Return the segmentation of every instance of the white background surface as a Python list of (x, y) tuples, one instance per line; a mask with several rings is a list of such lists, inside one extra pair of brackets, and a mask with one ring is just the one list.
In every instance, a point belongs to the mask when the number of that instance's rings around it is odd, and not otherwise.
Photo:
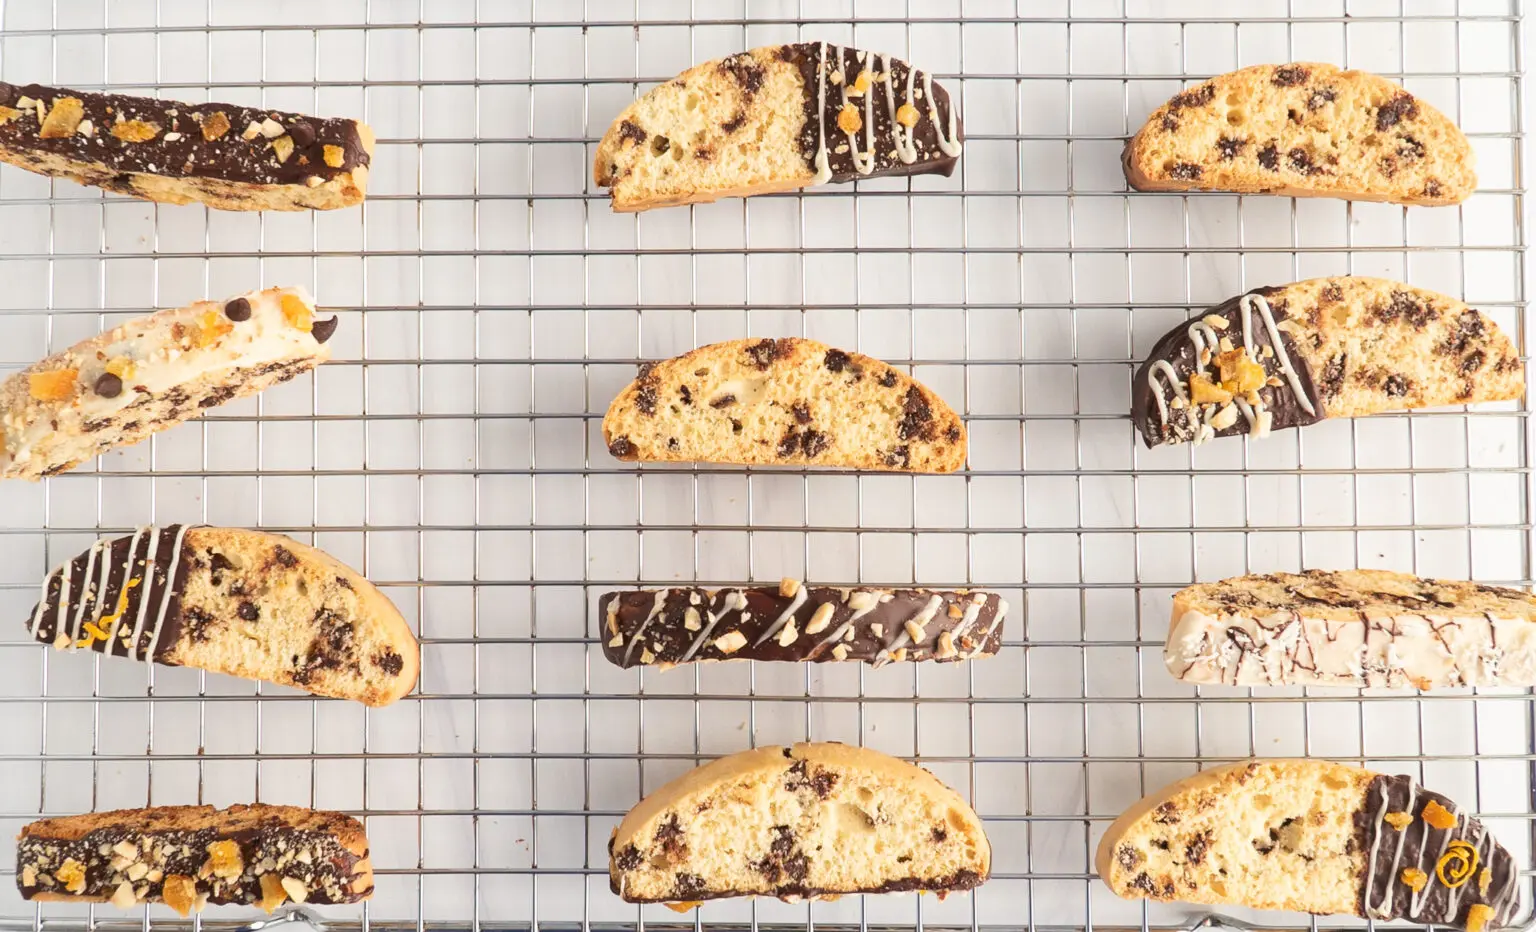
[[(607, 891), (605, 839), (629, 805), (699, 759), (763, 743), (832, 738), (915, 756), (974, 801), (993, 841), (995, 878), (973, 897), (856, 897), (812, 906), (746, 901), (709, 904), (702, 921), (1109, 925), (1183, 922), (1190, 909), (1119, 902), (1091, 878), (1091, 850), (1110, 819), (1139, 796), (1214, 759), (1309, 753), (1411, 773), (1476, 808), (1529, 868), (1531, 713), (1525, 697), (1188, 688), (1166, 676), (1160, 654), (1170, 592), (1194, 579), (1305, 566), (1374, 566), (1519, 585), (1531, 578), (1524, 405), (1326, 423), (1259, 442), (1145, 451), (1126, 417), (1131, 366), (1171, 324), (1249, 287), (1329, 274), (1380, 274), (1466, 297), (1525, 342), (1514, 0), (969, 2), (858, 3), (838, 2), (359, 2), (112, 2), (0, 1), (0, 77), (366, 117), (380, 137), (366, 207), (323, 214), (243, 215), (143, 203), (0, 167), (0, 364), (12, 369), (145, 310), (276, 284), (302, 283), (342, 314), (334, 361), (315, 373), (45, 483), (0, 485), (0, 671), (0, 835), (36, 817), (119, 806), (260, 800), (338, 808), (365, 817), (380, 878), (370, 906), (325, 910), (337, 919), (566, 923), (677, 919), (660, 907), (628, 907)], [(64, 655), (26, 643), (23, 624), (46, 569), (103, 534), (176, 521), (263, 527), (312, 541), (369, 573), (423, 635), (420, 693), (381, 711), (188, 671)], [(588, 179), (592, 144), (634, 93), (702, 59), (793, 38), (833, 40), (907, 56), (958, 94), (970, 139), (955, 177), (881, 181), (636, 215), (614, 215)], [(970, 471), (925, 478), (717, 468), (633, 468), (606, 455), (599, 418), (637, 361), (743, 335), (805, 335), (905, 364), (969, 417)], [(1186, 83), (1245, 64), (1289, 59), (1334, 61), (1390, 74), (1461, 122), (1476, 146), (1483, 191), (1459, 209), (1219, 196), (1127, 195), (1117, 160), (1124, 136)], [(1016, 605), (998, 658), (969, 665), (867, 668), (733, 665), (645, 674), (609, 667), (592, 635), (591, 607), (605, 588), (681, 581), (773, 581), (786, 574), (822, 582), (992, 586)], [(86, 918), (86, 908), (20, 903), (0, 858), (0, 918)]]

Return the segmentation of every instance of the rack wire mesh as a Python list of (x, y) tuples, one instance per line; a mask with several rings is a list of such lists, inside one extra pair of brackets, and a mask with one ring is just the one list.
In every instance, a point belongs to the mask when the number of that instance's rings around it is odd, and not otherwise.
[[(177, 669), (52, 654), (28, 642), (20, 623), (0, 635), (0, 827), (90, 809), (177, 803), (282, 802), (341, 809), (366, 819), (379, 880), (370, 905), (322, 910), (326, 926), (473, 928), (660, 926), (1189, 927), (1197, 911), (1117, 901), (1092, 878), (1091, 849), (1110, 819), (1142, 793), (1211, 763), (1254, 755), (1317, 755), (1406, 772), (1471, 803), (1531, 874), (1533, 725), (1529, 693), (1196, 689), (1169, 680), (1159, 661), (1169, 592), (1191, 581), (1254, 570), (1363, 565), (1530, 585), (1530, 421), (1525, 403), (1322, 424), (1268, 439), (1145, 452), (1126, 418), (1130, 366), (1171, 323), (1250, 286), (1326, 274), (1381, 274), (1467, 297), (1526, 343), (1525, 40), (1520, 0), (831, 0), (484, 0), (239, 3), (232, 0), (0, 0), (0, 78), (365, 116), (381, 137), (365, 207), (315, 215), (236, 215), (143, 203), (0, 168), (0, 363), (15, 368), (131, 314), (269, 284), (304, 283), (343, 314), (333, 363), (306, 377), (44, 483), (0, 485), (0, 611), (24, 619), (45, 570), (95, 537), (150, 522), (195, 521), (279, 530), (326, 547), (383, 586), (422, 635), (420, 690), (384, 711)], [(757, 744), (812, 738), (856, 742), (920, 760), (974, 801), (994, 842), (995, 878), (972, 897), (854, 897), (831, 903), (719, 902), (690, 917), (623, 904), (606, 889), (606, 836), (639, 796), (703, 759)], [(796, 37), (833, 40), (904, 55), (955, 89), (970, 137), (956, 177), (880, 181), (630, 216), (613, 214), (587, 179), (593, 143), (634, 94), (699, 60)], [(1459, 120), (1478, 150), (1482, 188), (1464, 207), (1432, 210), (1290, 199), (1127, 194), (1117, 160), (1123, 138), (1185, 82), (1257, 61), (1336, 61), (1394, 77)], [(638, 361), (741, 335), (808, 335), (906, 365), (968, 416), (971, 467), (959, 476), (921, 478), (798, 471), (632, 467), (606, 455), (598, 421)], [(884, 669), (747, 665), (625, 673), (604, 663), (589, 617), (604, 588), (685, 581), (722, 583), (789, 576), (839, 582), (989, 586), (1022, 607), (998, 658), (968, 665)], [(0, 891), (3, 928), (174, 927), (170, 911), (21, 903), (7, 882)], [(259, 917), (226, 908), (204, 926)]]

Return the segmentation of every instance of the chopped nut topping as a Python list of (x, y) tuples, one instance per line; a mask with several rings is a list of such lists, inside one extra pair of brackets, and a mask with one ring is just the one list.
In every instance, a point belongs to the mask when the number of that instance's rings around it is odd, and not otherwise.
[(204, 118), (202, 122), (202, 134), (205, 141), (211, 142), (220, 139), (230, 131), (231, 124), (226, 114), (220, 110)]
[(281, 880), (276, 874), (266, 873), (260, 876), (259, 880), (262, 897), (257, 905), (270, 914), (288, 899)]
[(281, 880), (281, 885), (284, 890), (295, 903), (305, 903), (309, 891), (303, 882), (295, 878), (284, 876)]
[(964, 613), (957, 603), (949, 603), (946, 613), (951, 619), (959, 619), (963, 617)]
[(1235, 424), (1238, 414), (1236, 406), (1231, 403), (1227, 403), (1211, 418), (1210, 425), (1214, 430), (1223, 430)]
[(832, 650), (832, 654), (835, 659), (839, 661), (846, 660), (849, 650), (846, 644), (839, 643)]
[(656, 659), (655, 655), (651, 649), (647, 647), (642, 649), (641, 659), (641, 663), (648, 665), (653, 663)]
[(827, 602), (819, 605), (808, 622), (805, 629), (805, 634), (816, 634), (826, 629), (834, 612), (833, 603)]
[(1383, 817), (1385, 821), (1398, 831), (1402, 831), (1414, 820), (1410, 813), (1403, 811), (1389, 812)]
[(797, 639), (799, 635), (794, 618), (792, 616), (785, 626), (780, 632), (778, 636), (777, 641), (780, 646), (787, 647), (793, 644)]
[(33, 373), (29, 375), (29, 393), (33, 399), (41, 401), (60, 401), (72, 398), (76, 390), (78, 375), (78, 369), (60, 369), (47, 372)]
[(95, 135), (95, 126), (93, 121), (86, 119), (81, 122), (76, 129), (77, 133), (83, 136), (89, 137)]
[(325, 145), (323, 148), (323, 161), (327, 166), (338, 169), (342, 167), (344, 163), (344, 150), (341, 146), (331, 145)]
[(140, 120), (129, 120), (113, 124), (111, 135), (125, 142), (132, 143), (140, 143), (152, 140), (160, 133), (160, 126)]
[(701, 616), (697, 609), (690, 605), (685, 611), (684, 616), (684, 626), (687, 631), (696, 631), (701, 629)]
[(1447, 810), (1437, 800), (1430, 800), (1421, 813), (1421, 817), (1433, 828), (1441, 830), (1448, 830), (1455, 827), (1457, 821), (1456, 816)]
[(262, 136), (268, 139), (275, 139), (285, 134), (285, 130), (283, 126), (272, 118), (268, 117), (259, 126), (259, 131)]
[(64, 885), (67, 892), (77, 894), (83, 892), (85, 885), (85, 867), (72, 858), (68, 858), (55, 872), (56, 879)]
[(272, 147), (277, 157), (279, 163), (285, 163), (292, 154), (294, 149), (294, 144), (291, 137), (284, 135), (276, 138), (272, 140)]
[(782, 597), (789, 598), (793, 598), (799, 590), (801, 584), (798, 580), (788, 577), (781, 578), (779, 589), (779, 593)]
[(245, 868), (238, 843), (232, 840), (225, 839), (209, 843), (206, 849), (210, 857), (208, 865), (213, 875), (222, 879), (237, 879)]
[(905, 624), (904, 628), (909, 637), (915, 642), (919, 642), (923, 640), (926, 635), (925, 627), (914, 620), (908, 620)]
[(127, 868), (127, 876), (130, 881), (136, 882), (144, 879), (149, 871), (148, 865), (142, 862), (136, 862)]
[(1404, 869), (1401, 874), (1401, 879), (1404, 884), (1417, 893), (1425, 888), (1428, 882), (1428, 874), (1420, 869), (1410, 867)]
[(620, 634), (614, 634), (608, 642), (608, 646), (613, 647), (620, 647), (624, 642), (624, 637)]
[(1467, 932), (1481, 932), (1488, 920), (1492, 919), (1495, 913), (1493, 907), (1483, 904), (1474, 904), (1469, 907), (1466, 922)]
[(872, 634), (877, 638), (884, 638), (884, 624), (877, 622), (873, 622), (870, 627)]
[(852, 84), (848, 85), (848, 92), (849, 96), (861, 96), (868, 92), (872, 82), (870, 73), (867, 69), (860, 72)]
[(253, 140), (261, 135), (262, 131), (259, 123), (252, 120), (242, 134), (242, 138), (248, 141)]
[(723, 653), (732, 654), (746, 645), (746, 637), (739, 631), (732, 631), (718, 638), (713, 641), (714, 646)]
[(851, 104), (845, 104), (838, 113), (837, 124), (842, 131), (850, 135), (858, 132), (863, 126), (862, 118), (857, 107)]
[(944, 631), (939, 634), (937, 650), (935, 656), (940, 659), (946, 659), (950, 657), (956, 656), (957, 652), (955, 648), (953, 633), (949, 631)]
[(74, 134), (84, 116), (83, 102), (79, 99), (72, 97), (63, 97), (55, 100), (52, 108), (42, 125), (39, 134), (40, 138), (66, 138)]
[(112, 849), (114, 853), (130, 861), (138, 857), (139, 852), (137, 846), (132, 842), (125, 839), (117, 843)]
[(116, 889), (110, 898), (110, 904), (119, 909), (129, 909), (136, 903), (135, 890), (130, 882), (122, 882)]
[(904, 103), (898, 109), (896, 115), (896, 121), (901, 125), (909, 128), (915, 126), (919, 119), (919, 114), (916, 108), (910, 103)]
[(1202, 318), (1202, 322), (1214, 330), (1219, 331), (1225, 330), (1229, 325), (1229, 321), (1224, 317), (1217, 314), (1207, 314)]
[(0, 106), (0, 127), (23, 115), (25, 111), (5, 106)]
[(898, 663), (905, 662), (908, 654), (908, 649), (905, 647), (901, 647), (892, 652), (891, 657), (892, 661)]
[(291, 293), (284, 293), (280, 299), (280, 305), (283, 315), (288, 322), (297, 329), (308, 332), (313, 330), (312, 314), (303, 300)]

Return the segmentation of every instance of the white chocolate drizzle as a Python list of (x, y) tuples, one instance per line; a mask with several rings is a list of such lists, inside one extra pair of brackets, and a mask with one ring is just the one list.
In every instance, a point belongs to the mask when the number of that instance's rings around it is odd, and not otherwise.
[(695, 638), (678, 662), (681, 663), (690, 661), (700, 648), (707, 640), (721, 619), (727, 614), (732, 611), (744, 610), (748, 604), (744, 594), (739, 590), (732, 590), (725, 593), (719, 612), (710, 611), (708, 622)]
[(897, 155), (903, 164), (913, 164), (917, 159), (917, 151), (915, 143), (915, 127), (905, 127), (897, 120), (900, 106), (912, 103), (914, 87), (915, 69), (908, 65), (904, 98), (898, 104), (895, 88), (894, 73), (892, 69), (890, 56), (881, 54), (879, 59), (883, 83), (885, 87), (889, 115), (892, 128), (892, 141)]
[[(906, 68), (905, 95), (898, 103), (891, 56), (858, 52), (866, 57), (858, 64), (866, 71), (872, 64), (879, 67), (879, 83), (884, 84), (893, 153), (901, 163), (910, 165), (918, 161), (916, 126), (906, 127), (897, 119), (901, 106), (915, 103), (916, 69), (908, 63), (898, 62)], [(844, 62), (845, 47), (832, 44), (833, 60), (830, 69), (828, 63), (828, 43), (819, 41), (816, 75), (817, 144), (814, 160), (815, 173), (810, 186), (824, 184), (832, 180), (826, 118), (827, 86), (831, 70), (845, 72), (839, 87), (841, 110), (850, 104), (849, 89), (858, 76), (847, 74)], [(873, 79), (870, 86), (862, 92), (862, 149), (858, 131), (848, 132), (840, 126), (834, 128), (846, 138), (854, 171), (860, 175), (871, 175), (878, 165), (874, 98), (876, 91)], [(941, 123), (931, 75), (925, 72), (923, 76), (923, 91), (927, 104), (927, 116), (934, 124), (936, 145), (947, 157), (957, 157), (962, 153), (957, 109), (951, 100), (948, 109), (947, 125)]]
[(959, 138), (957, 110), (952, 100), (949, 109), (949, 115), (947, 128), (940, 125), (939, 116), (933, 92), (931, 75), (924, 71), (923, 78), (924, 94), (928, 105), (929, 115), (935, 126), (937, 145), (947, 156), (958, 157), (964, 148)]
[[(891, 661), (893, 653), (911, 642), (911, 637), (907, 629), (906, 623), (902, 623), (898, 633), (889, 646), (880, 650), (874, 659), (873, 666), (878, 669)], [(933, 618), (943, 603), (943, 596), (934, 593), (910, 621), (920, 628), (924, 628)]]
[(669, 589), (660, 589), (655, 592), (652, 608), (637, 628), (627, 644), (623, 659), (624, 665), (628, 664), (635, 648), (639, 643), (646, 629), (657, 616), (661, 614)]
[(818, 122), (817, 143), (817, 150), (814, 161), (816, 172), (811, 184), (818, 185), (827, 183), (832, 177), (830, 166), (825, 121), (826, 85), (828, 79), (827, 64), (827, 45), (824, 41), (819, 43), (819, 58), (817, 70), (817, 118)]
[(854, 612), (847, 620), (830, 634), (817, 643), (811, 652), (812, 656), (828, 645), (836, 643), (852, 630), (857, 621), (875, 609), (880, 603), (875, 593), (864, 591), (854, 591), (848, 596), (847, 603)]
[(995, 616), (991, 623), (977, 642), (977, 646), (966, 655), (966, 659), (975, 659), (981, 654), (985, 647), (987, 641), (1002, 623), (1009, 610), (1009, 603), (999, 597)]
[(790, 604), (763, 632), (751, 645), (755, 648), (760, 646), (776, 634), (788, 622), (807, 600), (807, 586), (802, 583), (797, 586), (795, 594)]

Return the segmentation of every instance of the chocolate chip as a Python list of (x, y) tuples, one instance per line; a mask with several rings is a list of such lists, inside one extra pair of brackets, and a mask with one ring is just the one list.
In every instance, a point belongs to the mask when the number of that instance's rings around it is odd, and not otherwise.
[(911, 464), (910, 455), (910, 447), (904, 444), (887, 451), (884, 456), (884, 464), (889, 467), (909, 468)]
[(742, 53), (723, 59), (720, 64), (720, 70), (730, 75), (740, 84), (745, 95), (748, 99), (762, 88), (765, 76), (765, 68), (749, 53)]
[(1247, 140), (1234, 137), (1222, 136), (1217, 143), (1221, 161), (1231, 161), (1247, 146)]
[(373, 658), (374, 664), (390, 676), (397, 676), (403, 671), (403, 657), (395, 651), (387, 649)]
[(280, 545), (276, 545), (273, 550), (273, 560), (279, 565), (285, 568), (292, 568), (298, 566), (298, 559), (291, 551)]
[(647, 132), (628, 119), (621, 121), (619, 129), (620, 140), (627, 139), (639, 144), (643, 144), (648, 136)]
[(1394, 397), (1401, 397), (1406, 395), (1410, 388), (1410, 383), (1402, 376), (1398, 374), (1391, 374), (1383, 381), (1383, 389), (1387, 395)]
[(297, 149), (306, 149), (316, 142), (316, 133), (314, 129), (309, 123), (300, 121), (287, 126), (288, 134)]
[(931, 830), (931, 839), (936, 844), (944, 842), (948, 836), (947, 828), (942, 824), (937, 824)]
[(237, 608), (237, 613), (242, 620), (253, 622), (259, 619), (259, 611), (255, 605), (249, 601), (242, 601)]
[(1276, 143), (1272, 142), (1262, 148), (1259, 152), (1257, 156), (1259, 164), (1265, 169), (1269, 171), (1279, 171), (1279, 155)]
[(896, 371), (888, 368), (881, 376), (879, 380), (880, 385), (887, 388), (894, 387), (898, 381), (898, 375)]
[(795, 455), (799, 450), (801, 442), (801, 436), (792, 428), (787, 430), (779, 442), (777, 448), (777, 454), (781, 457), (789, 457)]
[(123, 387), (121, 378), (109, 372), (105, 372), (94, 382), (94, 390), (97, 395), (106, 398), (115, 398), (121, 394)]
[(670, 140), (665, 135), (658, 135), (652, 138), (650, 147), (651, 153), (655, 156), (659, 156), (668, 152), (670, 148)]
[(1160, 120), (1160, 124), (1163, 130), (1167, 132), (1176, 132), (1179, 127), (1179, 121), (1172, 111), (1163, 114)]
[(1278, 86), (1287, 87), (1296, 86), (1304, 83), (1309, 76), (1309, 69), (1299, 65), (1288, 65), (1277, 68), (1272, 77), (1272, 83)]
[(694, 151), (694, 158), (699, 161), (710, 161), (714, 155), (714, 151), (712, 147), (706, 146), (702, 146)]
[(1169, 170), (1170, 176), (1176, 179), (1185, 180), (1196, 180), (1200, 178), (1203, 173), (1203, 169), (1199, 165), (1188, 162), (1181, 162), (1174, 165)]
[(945, 436), (952, 443), (957, 443), (960, 441), (962, 434), (960, 427), (957, 425), (951, 425), (947, 430)]
[(656, 412), (658, 403), (658, 394), (656, 381), (648, 376), (640, 380), (636, 396), (636, 405), (640, 412), (648, 416), (654, 416)]
[(1213, 100), (1217, 89), (1213, 84), (1208, 83), (1174, 96), (1169, 102), (1168, 106), (1172, 109), (1176, 109), (1205, 106)]
[(734, 394), (727, 393), (713, 399), (709, 404), (712, 408), (721, 409), (735, 404), (737, 400)]
[(1133, 870), (1141, 864), (1145, 859), (1143, 854), (1133, 846), (1129, 844), (1122, 844), (1116, 849), (1115, 858), (1118, 864), (1127, 871)]
[(1186, 844), (1185, 851), (1185, 859), (1187, 864), (1198, 865), (1202, 862), (1209, 848), (1210, 832), (1202, 832)]
[(1412, 119), (1418, 117), (1418, 107), (1416, 99), (1410, 93), (1402, 92), (1377, 109), (1376, 127), (1378, 131), (1386, 131), (1397, 125), (1404, 119)]
[(1442, 192), (1442, 187), (1440, 182), (1435, 179), (1429, 179), (1426, 183), (1423, 193), (1424, 196), (1430, 198), (1437, 198), (1441, 196)]
[(1291, 169), (1301, 174), (1312, 175), (1317, 174), (1322, 170), (1314, 164), (1310, 155), (1304, 148), (1294, 147), (1287, 154), (1287, 159)]
[(935, 427), (931, 406), (921, 390), (914, 385), (909, 387), (903, 402), (904, 415), (898, 426), (898, 437), (903, 440), (915, 438), (926, 440), (933, 439)]
[(1314, 90), (1308, 99), (1307, 104), (1308, 110), (1315, 111), (1336, 100), (1337, 94), (1335, 90), (1331, 87), (1323, 87)]
[(841, 372), (848, 366), (850, 359), (849, 353), (836, 349), (829, 349), (825, 356), (824, 363), (827, 369), (835, 373)]
[(822, 432), (814, 430), (808, 430), (803, 433), (801, 443), (804, 454), (808, 457), (814, 457), (825, 451), (830, 443), (828, 436)]
[(1336, 283), (1330, 283), (1324, 287), (1320, 293), (1320, 300), (1328, 304), (1336, 303), (1343, 300), (1343, 292), (1341, 287)]
[(722, 123), (721, 128), (722, 132), (728, 134), (733, 133), (742, 127), (746, 120), (746, 114), (742, 111), (738, 111), (732, 118)]
[[(217, 573), (234, 569), (234, 564), (220, 552), (212, 552), (210, 559), (210, 565), (213, 572)], [(216, 585), (219, 580), (215, 580)]]
[(333, 315), (330, 319), (313, 321), (311, 334), (318, 344), (324, 344), (331, 338), (338, 326), (338, 317)]
[(657, 828), (653, 843), (660, 847), (663, 855), (667, 860), (673, 863), (680, 863), (687, 858), (689, 851), (683, 832), (675, 812)]
[(1161, 804), (1154, 810), (1153, 817), (1153, 821), (1158, 824), (1174, 824), (1180, 821), (1180, 814), (1176, 805), (1171, 802), (1166, 802)]
[(732, 430), (733, 434), (740, 434), (743, 429), (743, 425), (741, 421), (731, 417), (730, 422), (732, 426)]
[(777, 359), (787, 355), (790, 349), (789, 341), (777, 341), (769, 337), (747, 347), (745, 351), (757, 368), (761, 370), (766, 370)]
[(1422, 158), (1427, 153), (1424, 144), (1411, 135), (1405, 134), (1399, 137), (1399, 145), (1397, 149), (1397, 156), (1412, 161)]
[(677, 900), (686, 901), (696, 899), (705, 891), (705, 883), (701, 876), (685, 872), (679, 872), (674, 878), (674, 895)]
[(616, 865), (621, 871), (632, 871), (639, 867), (643, 860), (638, 847), (633, 844), (628, 844), (614, 856)]
[(796, 421), (801, 424), (809, 424), (812, 418), (808, 407), (804, 402), (794, 403), (791, 410)]
[(250, 319), (252, 311), (249, 301), (242, 296), (231, 300), (224, 305), (224, 314), (230, 321), (241, 322)]
[(1463, 359), (1460, 365), (1459, 370), (1461, 374), (1466, 375), (1476, 371), (1482, 368), (1486, 360), (1485, 354), (1480, 350), (1472, 353)]

